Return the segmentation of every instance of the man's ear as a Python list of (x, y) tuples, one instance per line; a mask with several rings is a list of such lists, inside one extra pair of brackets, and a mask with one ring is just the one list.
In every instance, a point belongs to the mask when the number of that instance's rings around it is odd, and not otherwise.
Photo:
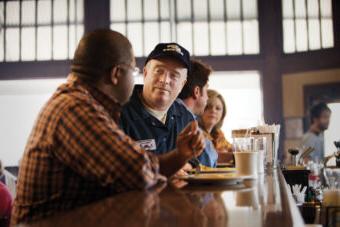
[(147, 65), (143, 67), (143, 77), (145, 80), (147, 73), (147, 69), (148, 71)]
[(114, 84), (112, 85), (116, 85), (118, 84), (121, 72), (121, 71), (119, 67), (113, 67), (110, 73), (110, 83)]
[(201, 91), (199, 86), (195, 86), (193, 90), (193, 98), (196, 99), (201, 96)]

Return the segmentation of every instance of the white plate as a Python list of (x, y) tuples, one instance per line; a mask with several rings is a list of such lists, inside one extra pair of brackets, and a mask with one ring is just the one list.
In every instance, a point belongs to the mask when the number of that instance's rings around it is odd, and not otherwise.
[(178, 178), (186, 181), (190, 184), (217, 184), (232, 185), (237, 184), (241, 182), (248, 177), (239, 176), (234, 173), (223, 173), (225, 174), (219, 173), (201, 173), (199, 174), (190, 174), (186, 176), (179, 176)]
[[(204, 174), (205, 173), (232, 173), (237, 171), (235, 170), (237, 169), (228, 167), (220, 168), (215, 168), (205, 167), (200, 170), (200, 173)], [(194, 174), (196, 173), (196, 169), (193, 169), (187, 172)]]

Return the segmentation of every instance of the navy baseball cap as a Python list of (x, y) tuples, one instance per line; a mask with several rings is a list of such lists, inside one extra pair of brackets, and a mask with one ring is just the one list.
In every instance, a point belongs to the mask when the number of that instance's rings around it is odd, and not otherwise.
[(190, 72), (191, 68), (190, 58), (190, 54), (185, 48), (180, 45), (176, 43), (160, 43), (156, 45), (156, 46), (152, 51), (147, 58), (145, 62), (145, 66), (147, 64), (149, 60), (153, 59), (157, 59), (165, 57), (167, 57), (175, 59), (182, 63), (188, 70), (188, 74)]

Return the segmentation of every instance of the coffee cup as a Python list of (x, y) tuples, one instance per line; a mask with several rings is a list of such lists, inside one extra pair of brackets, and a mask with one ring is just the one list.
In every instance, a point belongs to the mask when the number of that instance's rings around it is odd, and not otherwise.
[(258, 152), (246, 151), (240, 151), (234, 153), (235, 158), (235, 162), (236, 172), (239, 176), (250, 176), (253, 178), (257, 178), (258, 172)]

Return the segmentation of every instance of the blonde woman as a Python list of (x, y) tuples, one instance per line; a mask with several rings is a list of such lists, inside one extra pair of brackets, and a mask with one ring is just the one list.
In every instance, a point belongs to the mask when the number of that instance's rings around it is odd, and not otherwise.
[(204, 130), (206, 137), (212, 141), (214, 145), (216, 150), (219, 154), (218, 162), (227, 162), (232, 161), (232, 144), (227, 141), (221, 129), (222, 125), (223, 125), (223, 121), (226, 115), (227, 111), (225, 102), (221, 94), (214, 90), (208, 90), (208, 99), (207, 104), (203, 113), (200, 117), (200, 127)]

